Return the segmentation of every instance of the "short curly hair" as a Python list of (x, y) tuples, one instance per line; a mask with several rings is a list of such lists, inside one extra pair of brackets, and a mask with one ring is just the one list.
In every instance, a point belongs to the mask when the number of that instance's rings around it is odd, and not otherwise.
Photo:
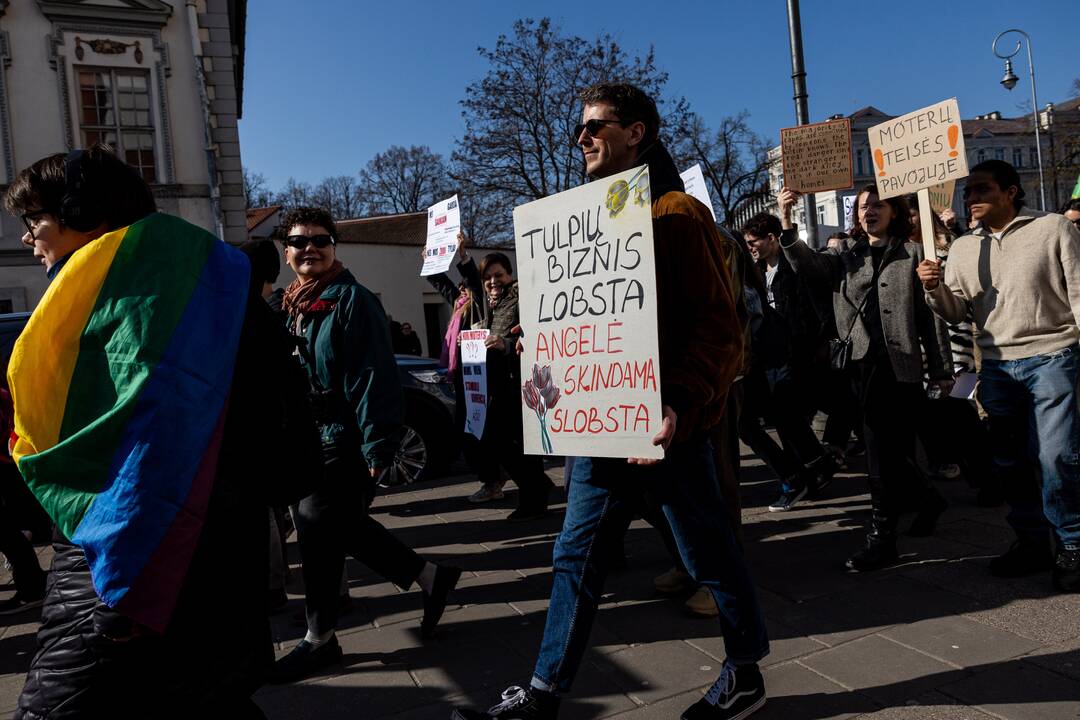
[(646, 148), (657, 140), (661, 122), (656, 103), (651, 97), (638, 87), (625, 83), (597, 83), (580, 92), (579, 98), (585, 105), (606, 104), (611, 106), (615, 114), (624, 126), (640, 121), (644, 124), (645, 130), (641, 147)]
[(324, 208), (316, 207), (298, 207), (285, 214), (279, 226), (281, 230), (280, 237), (283, 244), (290, 229), (298, 225), (309, 225), (322, 227), (331, 235), (336, 245), (338, 238), (337, 229), (330, 212)]

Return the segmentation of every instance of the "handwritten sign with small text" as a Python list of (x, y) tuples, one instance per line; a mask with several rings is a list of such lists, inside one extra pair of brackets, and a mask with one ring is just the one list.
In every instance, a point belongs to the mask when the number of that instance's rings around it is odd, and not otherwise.
[(428, 208), (427, 236), (424, 253), (423, 266), (420, 275), (425, 276), (445, 272), (449, 269), (458, 250), (457, 236), (460, 230), (460, 211), (457, 194)]
[(848, 118), (781, 129), (782, 157), (785, 187), (804, 193), (814, 193), (829, 190), (850, 188), (853, 184), (851, 142), (851, 124)]
[(660, 391), (656, 282), (648, 168), (644, 166), (514, 208), (514, 225), (519, 271), (519, 306), (525, 351), (521, 354), (525, 452), (532, 454), (610, 457), (663, 457), (662, 449), (651, 444), (662, 423)]

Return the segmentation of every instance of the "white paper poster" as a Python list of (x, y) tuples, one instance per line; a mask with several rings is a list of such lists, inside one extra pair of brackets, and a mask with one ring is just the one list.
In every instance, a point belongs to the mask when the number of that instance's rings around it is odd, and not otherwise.
[(528, 454), (604, 457), (663, 457), (663, 450), (651, 442), (662, 426), (658, 345), (656, 279), (648, 169), (644, 166), (514, 208), (514, 223), (519, 275), (519, 306), (525, 352), (521, 354), (524, 442)]
[(684, 184), (686, 193), (694, 197), (703, 203), (709, 210), (713, 217), (715, 223), (716, 217), (712, 202), (703, 174), (700, 164), (696, 164), (680, 174)]
[(953, 98), (893, 119), (872, 127), (868, 131), (879, 195), (882, 199), (910, 193), (969, 175), (960, 116), (957, 100)]
[(465, 431), (478, 439), (482, 437), (485, 424), (488, 395), (487, 390), (487, 371), (486, 364), (487, 350), (484, 343), (489, 334), (489, 329), (460, 331), (459, 336), (461, 344), (461, 352), (464, 393), (466, 404)]
[(460, 213), (457, 194), (450, 198), (435, 204), (428, 209), (427, 234), (423, 265), (420, 275), (425, 276), (445, 272), (450, 268), (458, 248), (457, 236), (460, 230)]

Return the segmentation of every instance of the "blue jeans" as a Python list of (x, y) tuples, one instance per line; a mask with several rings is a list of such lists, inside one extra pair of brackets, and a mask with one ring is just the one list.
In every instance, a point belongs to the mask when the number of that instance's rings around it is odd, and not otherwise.
[(622, 459), (576, 457), (568, 487), (567, 508), (563, 527), (554, 547), (552, 595), (532, 685), (551, 691), (568, 692), (584, 654), (609, 565), (647, 490), (651, 493), (669, 523), (684, 566), (695, 581), (711, 590), (721, 613), (719, 617), (728, 657), (734, 664), (753, 664), (768, 654), (769, 645), (756, 593), (735, 538), (716, 476), (711, 445), (707, 438), (672, 445), (665, 460), (655, 466), (632, 466)]
[(979, 400), (989, 415), (993, 468), (1000, 475), (1010, 509), (1008, 520), (1020, 539), (1044, 542), (1051, 527), (1064, 547), (1080, 548), (1080, 415), (1078, 411), (1077, 384), (1080, 367), (1080, 349), (1072, 347), (1048, 354), (1008, 361), (983, 359), (980, 375)]

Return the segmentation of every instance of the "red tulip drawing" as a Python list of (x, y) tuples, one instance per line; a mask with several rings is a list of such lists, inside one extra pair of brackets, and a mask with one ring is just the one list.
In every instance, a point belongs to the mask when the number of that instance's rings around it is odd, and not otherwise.
[(560, 396), (560, 390), (554, 384), (549, 365), (541, 368), (538, 364), (534, 364), (531, 378), (525, 382), (522, 391), (524, 401), (527, 406), (535, 412), (540, 425), (542, 447), (545, 453), (551, 454), (553, 449), (550, 437), (546, 428), (546, 414), (549, 409), (555, 407)]

